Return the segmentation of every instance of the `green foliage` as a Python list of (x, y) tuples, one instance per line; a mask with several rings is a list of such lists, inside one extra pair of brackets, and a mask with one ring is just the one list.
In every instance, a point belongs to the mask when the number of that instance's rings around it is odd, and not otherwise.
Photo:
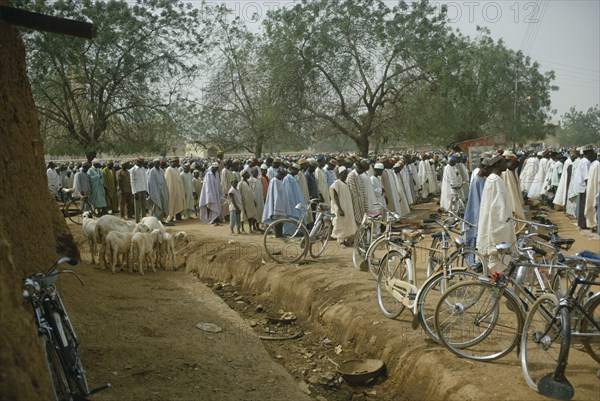
[(202, 38), (203, 24), (198, 10), (175, 0), (140, 0), (131, 5), (124, 1), (84, 1), (33, 2), (23, 0), (15, 5), (47, 14), (93, 22), (99, 35), (92, 41), (39, 32), (27, 32), (24, 37), (27, 48), (29, 72), (34, 96), (46, 138), (53, 137), (53, 143), (66, 145), (75, 142), (82, 153), (90, 150), (119, 151), (134, 147), (139, 151), (151, 150), (158, 138), (151, 136), (163, 134), (147, 130), (148, 125), (160, 120), (170, 108), (184, 101), (187, 95), (186, 88), (199, 68), (199, 64), (191, 57), (205, 52)]
[(577, 111), (573, 106), (563, 117), (564, 131), (564, 135), (560, 143), (567, 146), (579, 146), (587, 144), (593, 144), (600, 147), (600, 111), (597, 104), (596, 106), (587, 110), (587, 112)]

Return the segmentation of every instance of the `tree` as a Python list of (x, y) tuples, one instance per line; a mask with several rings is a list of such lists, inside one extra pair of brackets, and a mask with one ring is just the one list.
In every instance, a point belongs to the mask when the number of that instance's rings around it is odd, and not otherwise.
[(393, 106), (404, 100), (416, 82), (427, 79), (427, 63), (433, 55), (442, 52), (441, 45), (448, 32), (443, 11), (438, 15), (434, 14), (435, 9), (425, 0), (408, 5), (401, 1), (391, 9), (381, 0), (304, 0), (292, 8), (278, 10), (269, 14), (265, 24), (269, 45), (267, 49), (273, 68), (278, 71), (279, 85), (285, 86), (297, 100), (296, 109), (307, 117), (325, 121), (334, 132), (352, 138), (362, 155), (367, 155), (370, 141), (382, 133), (381, 129), (392, 116), (383, 113), (384, 109), (394, 110)]
[(212, 68), (208, 75), (208, 83), (203, 91), (202, 111), (197, 130), (202, 134), (195, 141), (202, 143), (215, 143), (225, 150), (242, 148), (260, 157), (267, 142), (272, 148), (279, 142), (289, 143), (292, 135), (286, 97), (271, 75), (272, 71), (264, 56), (266, 44), (262, 36), (250, 32), (238, 17), (228, 22), (226, 13), (222, 12), (217, 15), (213, 37), (217, 44), (211, 62)]
[(572, 146), (579, 146), (587, 144), (595, 144), (596, 146), (600, 146), (600, 111), (597, 105), (588, 109), (587, 112), (577, 111), (575, 107), (571, 107), (569, 112), (565, 113), (563, 116), (564, 132), (565, 130), (564, 140), (561, 141), (563, 145)]
[[(145, 124), (140, 124), (140, 117), (148, 124), (161, 118), (171, 106), (185, 101), (187, 87), (199, 68), (197, 56), (206, 51), (203, 39), (208, 35), (199, 10), (176, 0), (139, 0), (131, 6), (124, 1), (59, 0), (55, 2), (33, 1), (16, 2), (21, 7), (48, 14), (90, 21), (96, 25), (98, 34), (93, 42), (36, 32), (27, 32), (24, 36), (27, 48), (29, 73), (33, 91), (45, 136), (53, 146), (66, 144), (86, 152), (100, 150), (118, 151), (124, 146), (135, 144), (138, 150), (146, 150)], [(123, 135), (123, 127), (131, 135)]]
[(446, 145), (464, 138), (465, 134), (477, 136), (489, 133), (505, 133), (508, 139), (512, 140), (513, 132), (517, 133), (515, 140), (522, 142), (526, 140), (543, 138), (546, 133), (545, 125), (550, 113), (550, 93), (558, 88), (551, 85), (554, 75), (552, 71), (542, 74), (539, 70), (539, 65), (521, 54), (506, 48), (502, 40), (495, 42), (489, 35), (489, 31), (480, 28), (478, 36), (474, 40), (454, 32), (447, 36), (443, 47), (444, 51), (427, 64), (429, 80), (413, 86), (410, 96), (400, 104), (391, 128), (395, 135), (411, 143), (423, 143)]

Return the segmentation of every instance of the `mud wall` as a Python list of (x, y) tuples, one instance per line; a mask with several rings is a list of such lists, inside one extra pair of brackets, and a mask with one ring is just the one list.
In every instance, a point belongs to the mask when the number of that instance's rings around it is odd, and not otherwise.
[[(48, 190), (43, 156), (44, 152), (36, 112), (26, 71), (24, 46), (19, 30), (0, 20), (0, 211), (0, 400), (34, 400), (51, 399), (48, 372), (42, 358), (42, 351), (30, 310), (22, 299), (22, 279), (28, 274), (49, 266), (60, 254), (77, 255), (77, 250), (65, 222)], [(0, 4), (8, 4), (7, 0), (0, 0)]]

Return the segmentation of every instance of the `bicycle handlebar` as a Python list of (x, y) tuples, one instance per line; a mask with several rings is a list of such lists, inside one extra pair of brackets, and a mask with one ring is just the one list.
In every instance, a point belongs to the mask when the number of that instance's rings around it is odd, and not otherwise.
[(534, 226), (538, 227), (547, 228), (555, 232), (557, 229), (556, 225), (550, 225), (538, 223), (531, 221), (524, 220), (513, 217), (508, 217), (506, 221), (507, 222), (513, 221), (522, 223), (530, 226)]

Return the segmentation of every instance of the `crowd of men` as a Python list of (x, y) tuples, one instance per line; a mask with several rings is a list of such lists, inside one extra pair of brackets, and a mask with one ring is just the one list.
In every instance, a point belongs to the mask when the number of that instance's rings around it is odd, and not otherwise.
[[(332, 236), (343, 246), (348, 246), (365, 213), (383, 213), (390, 211), (406, 217), (414, 204), (438, 200), (441, 207), (448, 209), (457, 195), (466, 203), (464, 219), (476, 225), (465, 235), (469, 245), (477, 248), (486, 257), (492, 271), (498, 262), (495, 258), (495, 245), (500, 242), (515, 243), (515, 225), (506, 218), (513, 216), (523, 219), (527, 201), (539, 202), (550, 207), (560, 207), (575, 220), (581, 229), (598, 229), (598, 205), (600, 194), (600, 167), (593, 145), (587, 145), (580, 148), (523, 152), (499, 151), (484, 153), (470, 172), (465, 154), (453, 152), (410, 153), (381, 155), (365, 158), (354, 155), (319, 155), (236, 159), (226, 158), (220, 150), (213, 159), (186, 159), (181, 166), (179, 158), (155, 159), (150, 163), (140, 156), (134, 163), (115, 163), (111, 160), (103, 163), (96, 159), (79, 165), (49, 163), (47, 172), (49, 187), (53, 194), (61, 194), (61, 188), (72, 188), (75, 195), (86, 196), (100, 213), (120, 214), (121, 218), (140, 218), (149, 213), (168, 224), (196, 215), (204, 223), (218, 225), (228, 221), (232, 233), (261, 232), (265, 225), (281, 217), (300, 217), (301, 212), (295, 206), (316, 198), (331, 206), (334, 215)], [(310, 227), (313, 216), (308, 213), (305, 223)]]

